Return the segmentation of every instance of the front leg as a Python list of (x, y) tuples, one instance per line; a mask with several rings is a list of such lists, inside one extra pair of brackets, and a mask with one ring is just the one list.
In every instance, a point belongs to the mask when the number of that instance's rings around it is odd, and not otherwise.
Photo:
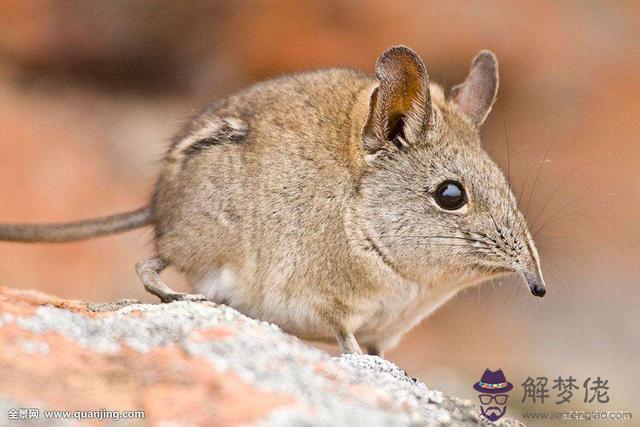
[(344, 330), (340, 330), (336, 332), (337, 340), (343, 354), (362, 354), (362, 351), (353, 334)]

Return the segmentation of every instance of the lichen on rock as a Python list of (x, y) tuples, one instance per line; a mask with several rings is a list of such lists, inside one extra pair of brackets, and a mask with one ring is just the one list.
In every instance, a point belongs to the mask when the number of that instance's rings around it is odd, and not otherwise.
[[(64, 300), (36, 292), (0, 288), (0, 410), (15, 408), (40, 408), (40, 423), (45, 410), (92, 411), (106, 408), (114, 411), (143, 410), (145, 420), (135, 420), (135, 424), (220, 425), (365, 425), (369, 426), (408, 425), (486, 425), (472, 402), (446, 396), (409, 377), (393, 363), (375, 356), (359, 355), (332, 356), (284, 333), (276, 325), (248, 318), (229, 307), (212, 303), (176, 302), (169, 304), (142, 304), (131, 300), (104, 304)], [(522, 425), (516, 421), (506, 419), (498, 425)]]

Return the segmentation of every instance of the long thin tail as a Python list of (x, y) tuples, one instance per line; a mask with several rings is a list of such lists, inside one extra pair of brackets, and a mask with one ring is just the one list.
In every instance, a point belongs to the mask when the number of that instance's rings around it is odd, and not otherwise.
[(136, 210), (109, 216), (66, 223), (40, 224), (0, 224), (0, 241), (7, 241), (31, 243), (42, 242), (58, 243), (85, 239), (122, 232), (149, 225), (153, 222), (152, 209), (146, 206)]

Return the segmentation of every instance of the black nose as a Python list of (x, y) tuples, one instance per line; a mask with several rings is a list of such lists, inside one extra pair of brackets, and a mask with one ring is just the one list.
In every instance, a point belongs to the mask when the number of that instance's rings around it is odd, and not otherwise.
[(533, 272), (529, 271), (524, 273), (524, 277), (530, 290), (531, 294), (537, 297), (543, 297), (546, 293), (546, 289), (544, 281), (541, 274), (539, 270), (534, 270)]
[(530, 288), (532, 295), (539, 297), (544, 297), (546, 293), (546, 289), (544, 286), (540, 285), (535, 285)]

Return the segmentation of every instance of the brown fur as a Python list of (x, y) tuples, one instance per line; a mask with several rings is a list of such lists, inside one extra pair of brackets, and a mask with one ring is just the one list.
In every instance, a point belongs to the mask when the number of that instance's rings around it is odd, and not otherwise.
[[(228, 304), (250, 316), (270, 321), (299, 337), (317, 340), (337, 339), (345, 352), (360, 351), (357, 340), (376, 353), (390, 347), (408, 330), (461, 289), (506, 272), (521, 272), (537, 295), (545, 293), (538, 258), (527, 227), (503, 174), (480, 146), (478, 127), (491, 109), (497, 90), (497, 63), (492, 53), (483, 52), (474, 62), (469, 78), (447, 99), (439, 86), (430, 83), (420, 57), (406, 47), (395, 47), (382, 54), (373, 77), (353, 70), (335, 69), (295, 75), (264, 82), (208, 107), (179, 133), (167, 153), (151, 204), (155, 224), (157, 256), (137, 266), (146, 287), (166, 301), (191, 297), (174, 293), (160, 282), (158, 273), (169, 264), (186, 274), (197, 291), (216, 302)], [(433, 201), (433, 190), (446, 179), (461, 182), (468, 194), (468, 205), (456, 212), (445, 211)]]
[[(329, 339), (341, 331), (351, 332), (366, 345), (383, 349), (398, 340), (398, 336), (462, 287), (505, 270), (503, 258), (486, 253), (466, 254), (456, 247), (418, 246), (411, 236), (431, 234), (434, 230), (454, 238), (495, 228), (487, 213), (494, 212), (518, 242), (531, 240), (503, 175), (480, 147), (475, 119), (460, 114), (461, 106), (445, 99), (441, 89), (434, 85), (425, 94), (426, 73), (418, 57), (404, 50), (384, 54), (377, 68), (379, 80), (388, 79), (390, 87), (356, 71), (335, 69), (287, 77), (262, 83), (206, 110), (176, 142), (167, 157), (181, 163), (178, 172), (166, 167), (158, 183), (153, 205), (157, 224), (157, 254), (187, 274), (200, 292), (233, 306), (251, 316), (275, 322), (290, 332), (309, 339)], [(473, 214), (461, 217), (432, 208), (425, 189), (452, 175), (470, 187)], [(246, 124), (242, 141), (227, 141), (189, 156), (184, 141), (210, 123), (216, 123), (227, 117)], [(406, 117), (405, 141), (397, 146), (384, 140), (390, 119), (400, 114)], [(233, 285), (207, 275), (224, 269), (233, 271)], [(475, 100), (468, 90), (466, 97), (490, 110), (496, 92), (487, 100)], [(536, 254), (522, 252), (527, 264), (537, 265)], [(375, 138), (376, 143), (363, 144), (363, 137)], [(371, 128), (373, 137), (362, 134)], [(385, 238), (401, 234), (407, 238)], [(448, 224), (457, 231), (441, 228)], [(385, 301), (392, 306), (386, 313)]]

